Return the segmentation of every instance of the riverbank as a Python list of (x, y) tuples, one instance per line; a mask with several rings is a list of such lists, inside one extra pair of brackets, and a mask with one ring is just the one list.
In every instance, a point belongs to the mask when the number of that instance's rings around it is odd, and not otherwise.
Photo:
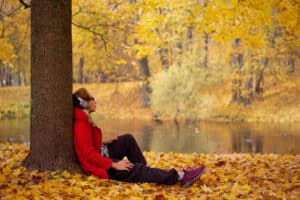
[(276, 199), (285, 199), (296, 200), (300, 195), (300, 189), (299, 180), (300, 172), (299, 165), (300, 155), (258, 154), (194, 154), (164, 153), (144, 152), (147, 162), (149, 166), (162, 168), (167, 170), (173, 168), (180, 170), (189, 166), (193, 167), (202, 164), (206, 165), (206, 170), (200, 179), (193, 186), (186, 188), (182, 188), (177, 184), (173, 186), (168, 186), (145, 183), (143, 184), (135, 184), (99, 179), (93, 176), (85, 177), (79, 174), (73, 175), (66, 171), (51, 171), (41, 172), (37, 171), (27, 172), (25, 168), (20, 165), (22, 161), (29, 152), (29, 146), (20, 144), (0, 143), (0, 187), (1, 199), (101, 199), (158, 199), (162, 200), (167, 199)]
[[(192, 120), (200, 120), (217, 122), (262, 122), (291, 123), (300, 122), (300, 79), (293, 79), (282, 83), (272, 84), (270, 80), (262, 96), (256, 99), (250, 104), (246, 106), (230, 103), (231, 97), (230, 87), (230, 82), (213, 87), (203, 89), (199, 95), (199, 98), (206, 98), (213, 99), (213, 103), (209, 103), (206, 105), (201, 105), (198, 110), (202, 109), (197, 118)], [(143, 82), (125, 82), (123, 83), (87, 84), (74, 84), (74, 90), (80, 87), (85, 87), (96, 97), (98, 110), (95, 114), (100, 118), (134, 119), (135, 118), (150, 120), (157, 119), (156, 113), (152, 107), (144, 108), (142, 106), (144, 98), (143, 93)], [(6, 88), (0, 88), (0, 119), (19, 118), (28, 118), (30, 113), (30, 87), (8, 87)], [(159, 120), (172, 120), (171, 116), (165, 115), (161, 115)], [(181, 117), (179, 112), (178, 121), (186, 121), (185, 117)]]

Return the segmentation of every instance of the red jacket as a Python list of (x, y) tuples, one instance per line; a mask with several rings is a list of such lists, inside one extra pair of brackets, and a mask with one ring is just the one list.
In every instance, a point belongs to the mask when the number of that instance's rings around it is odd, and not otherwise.
[(81, 167), (87, 174), (91, 174), (101, 178), (109, 178), (107, 173), (107, 169), (111, 168), (112, 160), (109, 159), (101, 155), (102, 135), (101, 129), (91, 126), (88, 120), (88, 115), (82, 109), (74, 108), (74, 122), (73, 126), (74, 140), (75, 150), (80, 163)]

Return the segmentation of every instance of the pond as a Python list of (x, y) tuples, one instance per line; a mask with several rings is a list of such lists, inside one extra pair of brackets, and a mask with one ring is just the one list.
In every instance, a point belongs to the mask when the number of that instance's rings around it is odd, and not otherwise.
[[(132, 133), (141, 147), (142, 151), (167, 152), (192, 153), (208, 153), (212, 152), (221, 153), (231, 153), (235, 152), (242, 153), (289, 153), (296, 154), (300, 153), (300, 124), (268, 124), (264, 123), (259, 124), (239, 123), (212, 123), (202, 122), (195, 124), (177, 124), (169, 122), (158, 123), (151, 121), (133, 120), (101, 119), (95, 120), (102, 129), (104, 138), (109, 138), (110, 136), (119, 135), (123, 133)], [(29, 119), (21, 120), (0, 120), (0, 142), (17, 142), (28, 143), (30, 138), (29, 133)]]

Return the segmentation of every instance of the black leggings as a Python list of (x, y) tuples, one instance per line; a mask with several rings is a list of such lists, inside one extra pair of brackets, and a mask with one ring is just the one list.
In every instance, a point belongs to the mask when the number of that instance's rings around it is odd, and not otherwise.
[(107, 171), (110, 178), (116, 180), (136, 183), (139, 182), (150, 182), (154, 183), (172, 185), (176, 183), (178, 179), (178, 174), (176, 170), (172, 169), (168, 172), (158, 168), (151, 168), (146, 166), (146, 161), (134, 137), (130, 134), (124, 134), (126, 135), (119, 136), (117, 140), (108, 145), (109, 156), (112, 160), (117, 161), (122, 160), (126, 156), (130, 162), (134, 163), (134, 167), (129, 171), (121, 170), (116, 170), (111, 168)]

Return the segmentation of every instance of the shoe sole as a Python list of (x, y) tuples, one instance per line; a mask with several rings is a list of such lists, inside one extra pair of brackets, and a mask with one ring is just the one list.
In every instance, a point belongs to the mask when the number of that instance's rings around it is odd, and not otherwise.
[(190, 186), (196, 181), (200, 178), (205, 168), (205, 166), (203, 166), (202, 170), (199, 174), (199, 175), (195, 177), (195, 178), (190, 181), (189, 181), (186, 183), (182, 185), (182, 187), (186, 187)]

